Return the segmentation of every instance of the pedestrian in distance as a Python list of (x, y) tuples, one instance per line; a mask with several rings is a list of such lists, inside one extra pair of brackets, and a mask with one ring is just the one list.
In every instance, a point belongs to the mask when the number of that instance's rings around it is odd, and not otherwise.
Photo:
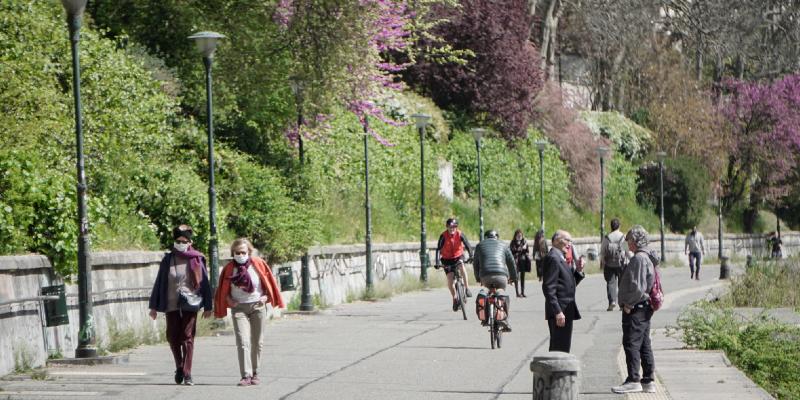
[[(625, 237), (629, 248), (634, 254), (627, 265), (623, 269), (620, 281), (618, 300), (623, 310), (622, 318), (623, 348), (626, 357), (627, 377), (623, 384), (612, 388), (613, 393), (630, 393), (641, 392), (654, 393), (656, 389), (654, 381), (655, 365), (650, 336), (650, 321), (654, 311), (650, 304), (650, 293), (655, 281), (655, 269), (658, 264), (658, 258), (653, 251), (648, 248), (649, 242), (646, 231), (641, 225), (634, 225)], [(642, 371), (640, 376), (640, 366)]]
[(162, 258), (149, 301), (149, 316), (156, 321), (158, 311), (164, 313), (166, 320), (166, 337), (173, 355), (176, 368), (174, 378), (176, 384), (193, 385), (194, 382), (191, 375), (194, 349), (197, 315), (202, 307), (202, 318), (209, 318), (212, 313), (212, 299), (205, 257), (198, 251), (192, 247), (193, 230), (190, 226), (183, 224), (172, 229), (174, 243), (171, 250)]
[(550, 333), (549, 351), (570, 352), (572, 335), (573, 321), (582, 319), (575, 300), (576, 287), (585, 276), (583, 270), (586, 262), (582, 256), (576, 259), (571, 236), (568, 231), (558, 230), (554, 235), (552, 241), (552, 247), (543, 262), (543, 277), (542, 288), (545, 299), (545, 316), (547, 320)]
[(603, 237), (601, 245), (600, 258), (600, 267), (603, 272), (606, 283), (608, 306), (606, 311), (612, 311), (617, 304), (618, 288), (619, 279), (622, 268), (627, 261), (626, 258), (627, 244), (625, 240), (625, 235), (620, 230), (620, 222), (617, 218), (613, 218), (610, 224), (612, 231)]
[(544, 230), (538, 230), (534, 238), (533, 249), (534, 260), (536, 268), (536, 272), (539, 283), (542, 281), (543, 271), (543, 260), (547, 255), (549, 251), (544, 234)]
[(510, 250), (513, 255), (517, 270), (518, 276), (514, 276), (516, 297), (526, 297), (525, 292), (525, 273), (531, 273), (531, 258), (529, 253), (529, 249), (527, 241), (521, 229), (517, 229), (514, 234), (514, 237), (510, 244)]
[[(485, 238), (476, 246), (473, 264), (474, 273), (484, 287), (496, 290), (501, 296), (507, 285), (505, 284), (515, 282), (517, 274), (515, 264), (514, 257), (509, 247), (499, 240), (499, 236), (496, 230), (490, 230), (485, 233)], [(508, 322), (508, 314), (510, 306), (508, 296), (504, 296), (506, 319), (498, 321), (504, 332), (511, 332), (511, 328)], [(483, 298), (483, 292), (478, 296)]]
[(769, 240), (768, 240), (771, 251), (771, 258), (778, 259), (782, 259), (782, 241), (778, 234), (773, 231)]
[(685, 254), (688, 254), (689, 265), (691, 274), (690, 279), (694, 279), (699, 280), (700, 265), (705, 252), (703, 236), (698, 230), (696, 226), (694, 226), (691, 231), (686, 237), (685, 242)]
[(464, 265), (463, 258), (465, 251), (472, 259), (472, 252), (471, 247), (465, 235), (458, 228), (458, 220), (454, 218), (449, 218), (446, 222), (446, 229), (440, 236), (437, 245), (435, 257), (435, 268), (443, 267), (447, 277), (448, 286), (453, 302), (453, 312), (458, 311), (459, 304), (455, 290), (454, 269), (458, 268), (464, 282), (466, 295), (468, 297), (472, 297), (468, 282), (469, 280)]
[(231, 310), (241, 379), (237, 385), (242, 386), (257, 385), (261, 383), (259, 372), (265, 326), (267, 318), (266, 307), (268, 303), (277, 308), (285, 307), (278, 284), (268, 264), (261, 258), (254, 255), (254, 248), (247, 238), (239, 238), (232, 243), (230, 249), (233, 259), (225, 265), (220, 275), (219, 284), (214, 297), (214, 314), (216, 318), (225, 318), (229, 307)]

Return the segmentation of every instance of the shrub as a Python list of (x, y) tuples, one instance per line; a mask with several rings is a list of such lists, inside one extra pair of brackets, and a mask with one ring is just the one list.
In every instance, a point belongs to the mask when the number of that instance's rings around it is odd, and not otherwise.
[[(698, 224), (702, 219), (710, 193), (710, 186), (709, 177), (705, 168), (694, 159), (681, 157), (665, 160), (663, 181), (664, 191), (664, 213), (665, 221), (672, 231), (685, 231)], [(639, 168), (639, 189), (637, 194), (639, 202), (654, 210), (659, 211), (659, 166), (655, 163), (646, 163)]]
[(653, 141), (653, 133), (643, 127), (638, 125), (617, 112), (608, 112), (582, 111), (580, 114), (581, 118), (586, 124), (594, 135), (602, 136), (609, 139), (617, 150), (627, 159), (641, 159), (648, 151)]

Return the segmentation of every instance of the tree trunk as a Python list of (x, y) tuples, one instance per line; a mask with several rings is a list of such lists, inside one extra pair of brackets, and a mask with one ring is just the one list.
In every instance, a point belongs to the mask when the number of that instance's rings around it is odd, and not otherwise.
[(556, 42), (557, 36), (558, 20), (561, 14), (561, 0), (549, 0), (546, 13), (542, 23), (542, 38), (540, 52), (542, 58), (541, 69), (547, 74), (547, 79), (551, 81), (555, 79), (554, 72), (554, 65)]
[(695, 62), (695, 68), (696, 78), (698, 82), (702, 81), (703, 58), (702, 43), (702, 35), (698, 34), (699, 41), (696, 49)]
[(723, 76), (724, 67), (722, 57), (718, 51), (715, 57), (714, 71), (713, 84), (713, 95), (712, 99), (715, 105), (719, 103), (719, 100), (721, 96), (722, 74)]

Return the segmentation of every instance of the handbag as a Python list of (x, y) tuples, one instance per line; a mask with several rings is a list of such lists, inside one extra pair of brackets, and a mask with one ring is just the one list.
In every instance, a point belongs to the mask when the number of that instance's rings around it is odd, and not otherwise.
[(180, 291), (179, 294), (178, 303), (178, 307), (181, 311), (192, 312), (198, 312), (202, 306), (203, 299), (202, 295), (191, 292)]

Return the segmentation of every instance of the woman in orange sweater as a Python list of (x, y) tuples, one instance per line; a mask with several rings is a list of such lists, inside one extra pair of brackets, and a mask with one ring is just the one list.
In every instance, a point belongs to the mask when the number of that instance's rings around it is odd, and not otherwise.
[(227, 317), (227, 309), (231, 308), (241, 379), (238, 386), (260, 385), (258, 373), (263, 342), (263, 335), (266, 319), (266, 304), (270, 303), (273, 307), (285, 308), (278, 284), (268, 264), (262, 259), (253, 255), (254, 248), (248, 239), (241, 238), (234, 241), (231, 246), (231, 255), (235, 258), (223, 268), (219, 278), (219, 283), (214, 300), (214, 317), (221, 318)]

